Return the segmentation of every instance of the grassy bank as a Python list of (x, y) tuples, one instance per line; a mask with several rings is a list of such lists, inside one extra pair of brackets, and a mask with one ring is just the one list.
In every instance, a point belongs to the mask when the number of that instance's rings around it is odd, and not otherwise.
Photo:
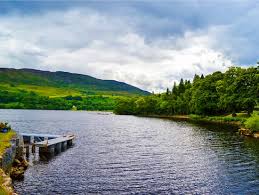
[[(3, 154), (6, 148), (10, 147), (10, 141), (13, 137), (15, 134), (15, 132), (14, 131), (10, 131), (7, 133), (0, 133), (0, 159)], [(0, 195), (9, 194), (10, 194), (10, 186), (6, 186), (7, 184), (9, 185), (10, 183), (10, 178), (5, 175), (4, 171), (3, 171), (0, 166)]]
[(0, 195), (6, 195), (10, 194), (10, 192), (8, 188), (9, 187), (6, 187), (4, 183), (5, 183), (6, 179), (6, 177), (7, 177), (2, 169), (0, 169)]
[(232, 117), (231, 115), (221, 116), (205, 116), (190, 114), (192, 115), (148, 115), (148, 117), (162, 118), (166, 118), (168, 119), (185, 121), (196, 122), (210, 123), (219, 124), (223, 124), (234, 125), (240, 127), (246, 126), (245, 125), (245, 123), (249, 117), (247, 114), (242, 113), (238, 113), (236, 117)]
[[(0, 185), (0, 195), (8, 194), (7, 193), (7, 192), (4, 187), (3, 187)], [(3, 177), (1, 173), (1, 168), (0, 171), (0, 183), (1, 185), (3, 182)]]
[(206, 122), (217, 123), (223, 123), (236, 125), (241, 127), (247, 119), (249, 117), (245, 115), (241, 114), (243, 113), (238, 113), (236, 117), (233, 117), (229, 115), (225, 116), (207, 116), (191, 115), (189, 116), (191, 120), (196, 121)]
[(211, 116), (191, 115), (145, 115), (149, 117), (164, 118), (175, 120), (188, 121), (197, 123), (218, 124), (226, 125), (230, 125), (238, 129), (239, 134), (242, 135), (248, 136), (250, 137), (259, 138), (259, 111), (254, 111), (254, 112), (250, 117), (248, 114), (244, 113), (237, 113), (237, 114), (236, 118), (230, 115), (216, 116)]
[(14, 131), (10, 131), (7, 133), (0, 133), (0, 156), (2, 155), (6, 148), (10, 147), (10, 141), (13, 137), (15, 134), (15, 132)]

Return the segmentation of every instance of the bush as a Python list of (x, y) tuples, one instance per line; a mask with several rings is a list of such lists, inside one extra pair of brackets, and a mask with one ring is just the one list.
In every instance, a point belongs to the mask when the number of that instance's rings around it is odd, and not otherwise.
[(253, 131), (254, 132), (255, 132), (259, 131), (259, 115), (257, 114), (253, 114), (250, 118), (249, 117), (245, 123), (246, 128), (247, 128)]

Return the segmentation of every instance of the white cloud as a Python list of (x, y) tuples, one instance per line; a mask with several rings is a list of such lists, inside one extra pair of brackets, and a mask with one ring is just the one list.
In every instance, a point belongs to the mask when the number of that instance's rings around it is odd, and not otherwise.
[(27, 15), (23, 16), (16, 14), (3, 17), (0, 18), (0, 66), (5, 67), (23, 67), (38, 68), (52, 70), (62, 70), (86, 74), (104, 79), (113, 79), (126, 82), (144, 89), (151, 91), (159, 91), (167, 87), (172, 87), (174, 81), (178, 80), (182, 77), (186, 79), (191, 79), (195, 73), (201, 74), (202, 73), (207, 74), (217, 70), (225, 70), (227, 66), (233, 65), (230, 57), (224, 55), (222, 51), (216, 50), (214, 42), (214, 34), (207, 31), (195, 32), (187, 32), (180, 37), (162, 37), (147, 41), (144, 33), (140, 33), (136, 30), (136, 26), (133, 21), (128, 22), (128, 18), (120, 18), (87, 9), (74, 9), (69, 11), (44, 13), (40, 15)]

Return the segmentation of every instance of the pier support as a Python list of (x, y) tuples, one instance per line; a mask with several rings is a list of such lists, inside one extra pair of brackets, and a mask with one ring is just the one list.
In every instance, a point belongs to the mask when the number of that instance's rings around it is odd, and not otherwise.
[(42, 155), (47, 156), (45, 155), (50, 156), (54, 156), (55, 152), (55, 146), (53, 145), (46, 147), (40, 147), (39, 150), (39, 155), (41, 156)]
[(68, 140), (67, 142), (67, 146), (72, 146), (73, 144), (73, 140)]
[(67, 149), (67, 142), (65, 141), (66, 142), (62, 142), (61, 145), (61, 150), (64, 151)]
[(62, 143), (58, 143), (56, 144), (55, 145), (55, 153), (57, 153), (57, 154), (61, 152), (62, 145), (60, 144)]
[(35, 139), (34, 140), (34, 136), (31, 136), (30, 139), (30, 144), (33, 144)]
[[(39, 156), (44, 158), (42, 159), (45, 159), (51, 157), (65, 150), (71, 146), (73, 145), (73, 141), (75, 137), (74, 135), (60, 136), (49, 135), (39, 134), (28, 134), (22, 133), (24, 143), (26, 143), (25, 147), (26, 155), (28, 158), (30, 153), (30, 152), (34, 154), (39, 151)], [(40, 148), (37, 152), (36, 148)]]
[(36, 150), (36, 148), (34, 144), (32, 146), (32, 154), (35, 154)]
[(26, 145), (25, 147), (24, 145), (26, 157), (29, 158), (30, 150), (29, 145)]

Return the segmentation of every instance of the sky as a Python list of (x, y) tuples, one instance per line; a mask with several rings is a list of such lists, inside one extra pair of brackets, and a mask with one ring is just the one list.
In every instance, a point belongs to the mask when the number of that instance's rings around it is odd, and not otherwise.
[(178, 82), (180, 78), (192, 79), (195, 74), (209, 74), (215, 71), (224, 71), (231, 66), (242, 66), (247, 67), (257, 63), (259, 55), (259, 1), (233, 0), (227, 1), (217, 0), (147, 0), (111, 1), (107, 0), (85, 1), (6, 1), (0, 0), (0, 67), (19, 68), (30, 68), (54, 71), (65, 71), (90, 75), (102, 79), (109, 79), (122, 81), (149, 91), (159, 92), (172, 87), (174, 82)]

